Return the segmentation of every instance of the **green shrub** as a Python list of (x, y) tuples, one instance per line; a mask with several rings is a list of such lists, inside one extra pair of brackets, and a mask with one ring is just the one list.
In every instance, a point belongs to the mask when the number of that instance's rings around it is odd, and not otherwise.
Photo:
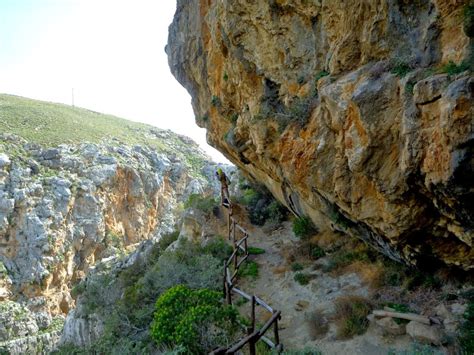
[(249, 277), (253, 279), (257, 278), (259, 274), (259, 268), (257, 263), (253, 261), (246, 261), (240, 268), (238, 273), (240, 277)]
[(474, 4), (470, 3), (472, 4), (467, 4), (464, 9), (464, 30), (465, 34), (469, 37), (474, 37)]
[(391, 73), (396, 75), (397, 77), (402, 78), (408, 74), (412, 69), (409, 64), (401, 60), (397, 60), (391, 71)]
[(227, 82), (229, 78), (227, 73), (225, 72), (223, 76), (223, 80)]
[(213, 95), (211, 101), (212, 106), (216, 107), (220, 107), (221, 105), (221, 101), (219, 97), (215, 95)]
[(300, 271), (304, 269), (304, 267), (300, 264), (296, 262), (293, 262), (291, 265), (291, 267), (292, 271), (297, 272), (295, 271)]
[(310, 277), (306, 274), (298, 272), (294, 275), (294, 280), (300, 284), (301, 285), (306, 285), (309, 283), (310, 279)]
[(238, 119), (238, 114), (234, 112), (229, 118), (229, 121), (234, 124), (236, 124), (236, 123)]
[(322, 78), (326, 76), (330, 75), (330, 73), (324, 70), (323, 70), (319, 72), (318, 72), (316, 76), (315, 77), (315, 81), (317, 82)]
[(311, 245), (310, 248), (310, 255), (311, 259), (316, 260), (326, 255), (325, 250), (320, 247), (316, 245)]
[(265, 208), (265, 212), (268, 214), (267, 220), (274, 223), (280, 223), (286, 220), (288, 212), (286, 208), (281, 204), (278, 201), (274, 200)]
[(248, 188), (246, 188), (243, 192), (243, 194), (240, 200), (241, 203), (246, 206), (250, 206), (256, 204), (259, 198), (260, 198), (260, 194), (252, 188), (250, 187)]
[(467, 62), (463, 62), (458, 65), (452, 61), (449, 61), (448, 63), (441, 68), (441, 72), (444, 73), (449, 74), (447, 75), (452, 76), (463, 72), (469, 69), (469, 65)]
[(471, 301), (468, 305), (468, 307), (464, 315), (465, 320), (460, 329), (460, 335), (458, 339), (461, 349), (464, 354), (474, 354), (474, 301)]
[(372, 310), (371, 302), (359, 296), (343, 296), (335, 300), (335, 317), (338, 321), (337, 326), (338, 326), (337, 335), (341, 338), (347, 338), (364, 333), (368, 327), (369, 323), (367, 317)]
[(176, 231), (163, 235), (160, 239), (158, 243), (159, 244), (159, 248), (163, 251), (167, 249), (169, 245), (170, 245), (178, 239), (180, 233), (177, 229)]
[(293, 231), (295, 235), (301, 239), (305, 240), (306, 239), (316, 232), (316, 228), (314, 226), (312, 222), (308, 217), (304, 216), (303, 217), (299, 217), (294, 219), (293, 224)]
[(255, 247), (248, 247), (248, 253), (251, 255), (257, 255), (264, 254), (265, 252), (265, 250), (261, 248)]
[(81, 281), (74, 286), (71, 291), (71, 296), (74, 298), (76, 298), (84, 292), (86, 288), (86, 283), (82, 281)]
[(215, 258), (222, 261), (228, 259), (233, 252), (233, 248), (225, 241), (224, 237), (220, 236), (215, 238), (211, 241), (206, 244), (202, 249), (203, 253), (211, 255)]
[(405, 86), (405, 92), (411, 95), (413, 95), (414, 89), (414, 87), (416, 83), (412, 81), (408, 81)]
[[(153, 322), (150, 329), (152, 338), (160, 345), (181, 345), (188, 351), (192, 353), (199, 353), (206, 352), (219, 345), (226, 342), (237, 319), (237, 313), (232, 307), (223, 305), (221, 293), (206, 289), (192, 290), (181, 284), (168, 290), (160, 296), (156, 302)], [(213, 331), (205, 332), (212, 328)]]
[(249, 218), (252, 224), (257, 225), (263, 225), (267, 222), (278, 224), (285, 220), (287, 216), (287, 209), (277, 201), (273, 199), (273, 196), (262, 186), (257, 186), (251, 187), (246, 185), (241, 195), (238, 200), (241, 204), (245, 205), (248, 212)]
[(111, 231), (107, 231), (105, 237), (104, 242), (106, 246), (111, 246), (117, 248), (122, 248), (123, 244), (123, 241), (124, 237), (117, 234)]
[(192, 208), (197, 209), (209, 215), (218, 204), (217, 200), (212, 196), (204, 196), (200, 194), (191, 194), (188, 198), (184, 205), (185, 209)]

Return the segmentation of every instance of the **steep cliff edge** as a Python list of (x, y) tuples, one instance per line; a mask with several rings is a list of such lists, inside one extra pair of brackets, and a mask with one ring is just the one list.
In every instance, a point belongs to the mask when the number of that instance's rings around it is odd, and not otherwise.
[(192, 103), (198, 125), (207, 128), (208, 141), (248, 174), (266, 185), (276, 197), (296, 214), (310, 216), (320, 228), (333, 228), (363, 239), (395, 260), (422, 265), (434, 259), (468, 270), (474, 268), (474, 204), (474, 132), (473, 105), (474, 101), (473, 52), (473, 5), (466, 1), (429, 0), (415, 1), (254, 1), (178, 0), (176, 16), (170, 28), (167, 50), (171, 71), (192, 96)]
[(173, 231), (184, 202), (190, 194), (217, 189), (217, 182), (214, 178), (215, 165), (191, 139), (160, 129), (81, 109), (5, 95), (0, 96), (0, 352), (31, 353), (51, 350), (59, 338), (64, 318), (75, 306), (72, 289), (101, 261), (117, 261), (134, 251), (143, 241), (159, 240), (162, 235)]

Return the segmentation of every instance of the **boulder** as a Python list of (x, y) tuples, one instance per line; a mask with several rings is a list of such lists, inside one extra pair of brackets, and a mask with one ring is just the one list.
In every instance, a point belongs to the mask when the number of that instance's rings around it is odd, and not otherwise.
[(382, 335), (392, 335), (396, 336), (405, 334), (406, 332), (406, 325), (404, 324), (399, 324), (391, 317), (386, 317), (379, 319), (375, 319), (375, 323), (378, 329)]
[(407, 334), (411, 336), (412, 339), (418, 342), (427, 344), (440, 345), (444, 342), (445, 335), (440, 326), (436, 325), (429, 326), (415, 321), (411, 321), (406, 325), (406, 330)]
[(9, 158), (6, 154), (2, 153), (0, 153), (0, 168), (3, 168), (10, 165), (11, 162)]

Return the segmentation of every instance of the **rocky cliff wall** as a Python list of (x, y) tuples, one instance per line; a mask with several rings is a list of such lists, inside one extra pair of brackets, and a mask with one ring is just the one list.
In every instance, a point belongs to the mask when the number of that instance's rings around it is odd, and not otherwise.
[(41, 146), (11, 134), (0, 134), (0, 349), (12, 353), (37, 353), (51, 350), (58, 341), (64, 318), (76, 305), (72, 293), (73, 286), (86, 277), (97, 262), (118, 260), (134, 250), (143, 241), (158, 240), (160, 236), (174, 230), (183, 203), (191, 193), (218, 192), (218, 184), (214, 178), (215, 164), (210, 162), (194, 142), (167, 131), (155, 130), (157, 137), (172, 146), (173, 140), (186, 140), (186, 152), (178, 152), (205, 164), (200, 173), (192, 173), (190, 168), (177, 154), (161, 153), (144, 145), (129, 146), (112, 140), (97, 144), (65, 144), (54, 147)]
[(319, 227), (337, 229), (363, 239), (394, 259), (420, 265), (434, 259), (466, 269), (474, 268), (473, 238), (474, 234), (474, 154), (474, 79), (472, 75), (473, 21), (466, 9), (470, 2), (457, 0), (383, 1), (313, 1), (178, 0), (176, 15), (170, 28), (167, 50), (171, 72), (190, 93), (198, 125), (206, 128), (208, 141), (248, 174), (266, 185), (276, 197), (296, 214), (310, 216)]

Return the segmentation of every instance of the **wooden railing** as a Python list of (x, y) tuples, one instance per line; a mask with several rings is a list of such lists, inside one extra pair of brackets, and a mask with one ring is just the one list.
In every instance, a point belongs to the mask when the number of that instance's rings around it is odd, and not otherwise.
[[(237, 278), (241, 265), (249, 258), (248, 244), (249, 234), (246, 229), (239, 225), (233, 216), (233, 212), (232, 203), (222, 195), (222, 206), (228, 210), (228, 237), (232, 242), (233, 248), (233, 252), (224, 265), (223, 285), (224, 293), (224, 298), (229, 305), (232, 305), (233, 295), (234, 294), (250, 301), (251, 313), (250, 326), (246, 327), (247, 336), (243, 337), (228, 347), (221, 347), (212, 351), (211, 354), (233, 354), (241, 349), (248, 344), (250, 355), (256, 355), (256, 343), (261, 340), (271, 348), (279, 352), (283, 351), (283, 346), (280, 342), (278, 322), (281, 318), (281, 312), (274, 309), (261, 299), (254, 295), (250, 295), (236, 287)], [(264, 310), (270, 313), (270, 318), (258, 330), (256, 324), (256, 306), (260, 306)], [(273, 326), (273, 331), (274, 341), (264, 335)], [(238, 231), (242, 234), (242, 238), (237, 238)]]

